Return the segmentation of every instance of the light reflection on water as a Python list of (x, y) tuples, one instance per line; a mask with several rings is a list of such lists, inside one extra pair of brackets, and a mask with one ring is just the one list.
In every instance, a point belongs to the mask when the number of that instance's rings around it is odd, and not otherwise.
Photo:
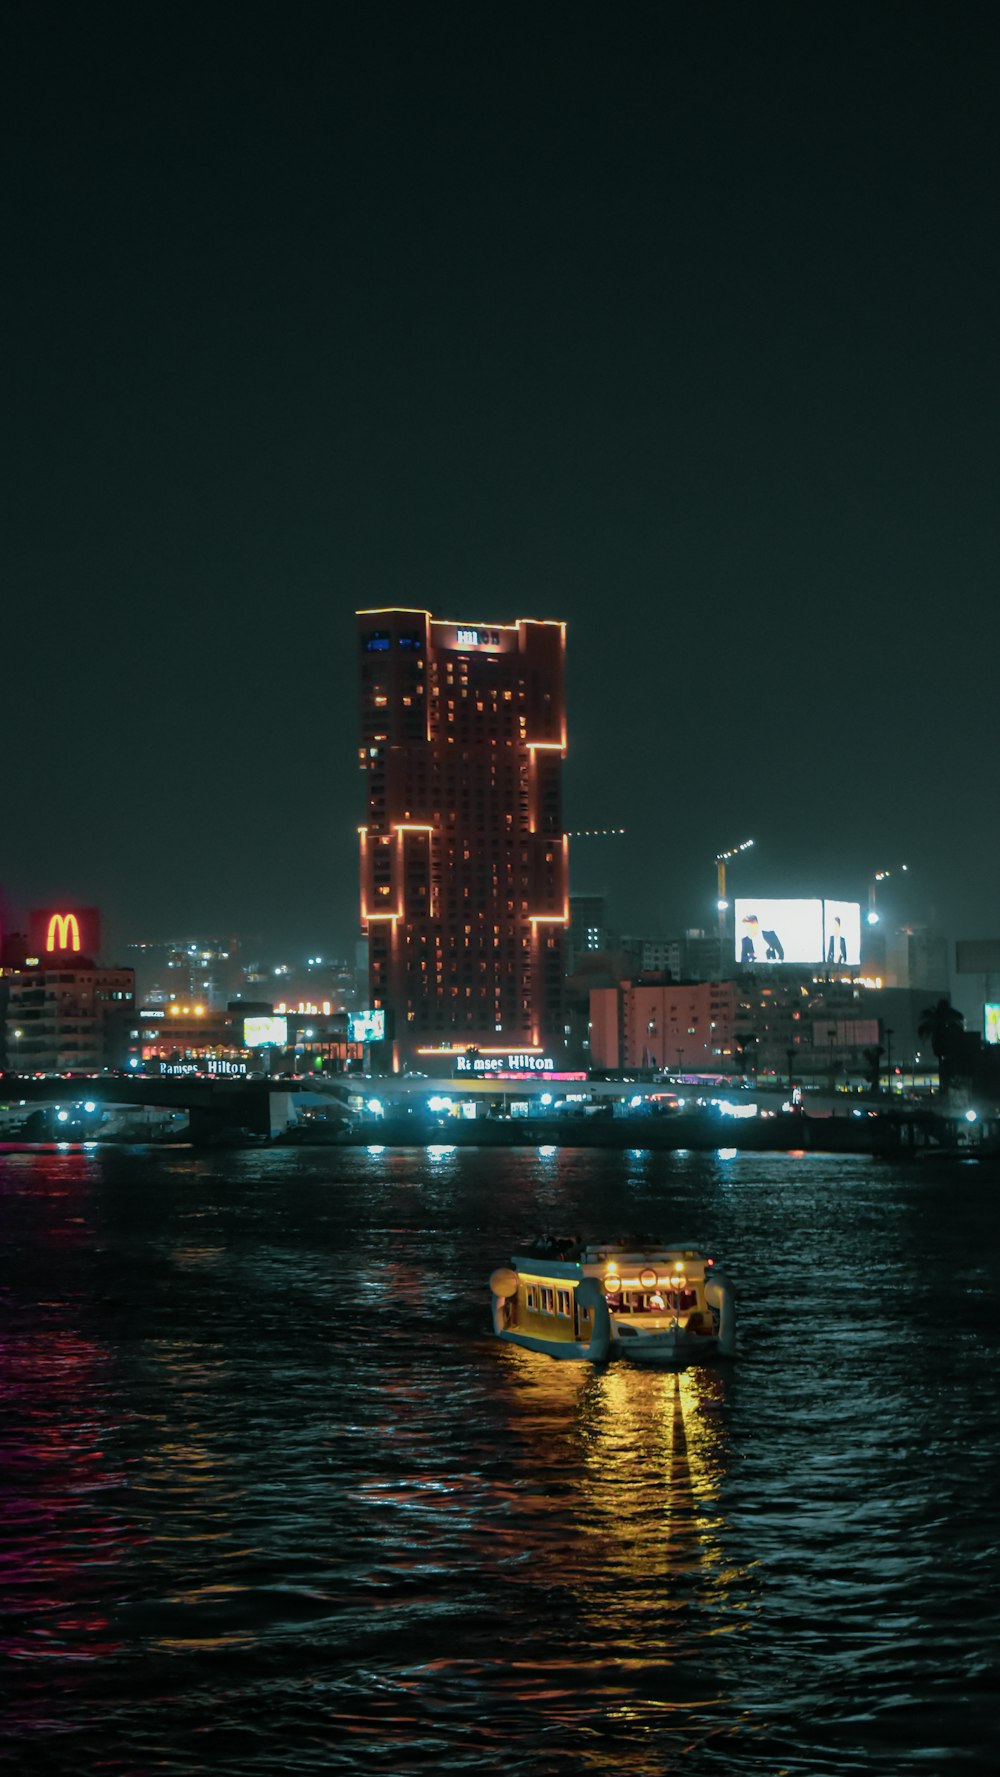
[[(44, 1770), (294, 1772), (443, 1770), (810, 1773), (986, 1769), (992, 1741), (1000, 1516), (993, 1476), (998, 1430), (997, 1196), (986, 1171), (769, 1156), (488, 1153), (464, 1150), (429, 1160), (416, 1152), (193, 1155), (97, 1151), (4, 1156), (0, 1164), (4, 1551), (0, 1557), (0, 1635), (12, 1674), (6, 1740)], [(740, 1361), (673, 1373), (560, 1363), (489, 1339), (486, 1277), (524, 1235), (544, 1225), (596, 1234), (643, 1228), (701, 1243), (727, 1261), (740, 1289)]]

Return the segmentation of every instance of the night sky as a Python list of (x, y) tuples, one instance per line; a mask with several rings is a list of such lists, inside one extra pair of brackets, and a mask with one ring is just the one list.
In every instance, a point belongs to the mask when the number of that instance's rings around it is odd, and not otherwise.
[(939, 920), (953, 936), (997, 933), (1000, 851), (994, 754), (997, 714), (1000, 8), (976, 4), (378, 5), (16, 6), (4, 21), (4, 759), (1, 875), (11, 907), (69, 897), (103, 906), (110, 941), (238, 931), (294, 946), (345, 945), (357, 934), (355, 607), (391, 601), (471, 620), (559, 616), (570, 622), (568, 826), (625, 825), (626, 839), (574, 848), (573, 889), (610, 891), (619, 929), (659, 931), (712, 922), (715, 852), (751, 834), (758, 845), (732, 890), (863, 895), (875, 868), (909, 862), (909, 916)]

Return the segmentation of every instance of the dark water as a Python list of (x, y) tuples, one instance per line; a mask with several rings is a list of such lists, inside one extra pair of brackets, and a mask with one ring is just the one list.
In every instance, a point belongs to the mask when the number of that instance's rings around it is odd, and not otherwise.
[[(455, 1772), (660, 1774), (985, 1772), (997, 1752), (1000, 1414), (997, 1175), (980, 1166), (775, 1156), (483, 1153), (254, 1152), (198, 1159), (189, 1151), (0, 1155), (3, 1462), (0, 1601), (5, 1677), (0, 1760), (14, 1768), (88, 1773)], [(490, 1340), (485, 1279), (519, 1236), (543, 1225), (591, 1235), (647, 1229), (700, 1243), (728, 1263), (741, 1291), (741, 1360), (676, 1376), (556, 1362)]]

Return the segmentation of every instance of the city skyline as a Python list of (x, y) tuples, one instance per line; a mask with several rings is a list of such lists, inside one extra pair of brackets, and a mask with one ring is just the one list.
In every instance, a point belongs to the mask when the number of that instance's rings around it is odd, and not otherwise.
[(452, 1774), (927, 1777), (986, 1768), (997, 1725), (990, 1655), (1000, 1578), (993, 1370), (1000, 1343), (1000, 830), (994, 817), (1000, 465), (1000, 7), (960, 0), (813, 7), (800, 0), (600, 0), (66, 5), (9, 7), (4, 22), (3, 823), (0, 857), (0, 1284), (6, 1552), (0, 1598), (10, 1679), (4, 1743), (16, 1768), (44, 1772)]

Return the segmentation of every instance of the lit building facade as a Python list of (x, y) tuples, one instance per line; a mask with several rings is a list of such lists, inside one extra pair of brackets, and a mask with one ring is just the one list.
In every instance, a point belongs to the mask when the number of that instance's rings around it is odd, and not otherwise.
[(238, 939), (205, 938), (133, 943), (127, 947), (134, 952), (138, 991), (145, 1005), (159, 1005), (178, 999), (200, 1003), (209, 1008), (222, 1008), (240, 985)]
[(565, 624), (532, 620), (490, 625), (439, 621), (423, 610), (390, 609), (358, 612), (361, 701), (360, 764), (367, 777), (367, 815), (360, 829), (362, 925), (368, 936), (370, 1004), (389, 1013), (393, 1067), (427, 1065), (418, 1058), (435, 1051), (560, 1055), (562, 1043), (563, 949), (569, 916), (567, 844), (562, 817), (562, 764), (566, 749), (564, 682)]
[(613, 938), (608, 926), (605, 896), (574, 894), (569, 897), (569, 910), (570, 914), (566, 962), (567, 968), (571, 973), (585, 953), (602, 953), (612, 948)]
[(97, 960), (100, 949), (100, 916), (97, 908), (72, 905), (31, 909), (27, 919), (27, 935), (14, 933), (3, 944), (0, 977), (6, 1066), (18, 1073), (95, 1073), (125, 1065), (136, 1003), (134, 969), (105, 967)]
[(591, 1018), (590, 1044), (592, 1065), (599, 1069), (674, 1069), (710, 1072), (730, 1072), (734, 1067), (737, 995), (733, 982), (684, 982), (624, 981), (617, 987), (593, 989), (590, 996)]
[(38, 961), (5, 973), (7, 990), (6, 1027), (7, 1065), (19, 1073), (93, 1073), (124, 1066), (134, 1017), (134, 971), (130, 968), (104, 968), (83, 958), (73, 967), (68, 958), (48, 964)]

